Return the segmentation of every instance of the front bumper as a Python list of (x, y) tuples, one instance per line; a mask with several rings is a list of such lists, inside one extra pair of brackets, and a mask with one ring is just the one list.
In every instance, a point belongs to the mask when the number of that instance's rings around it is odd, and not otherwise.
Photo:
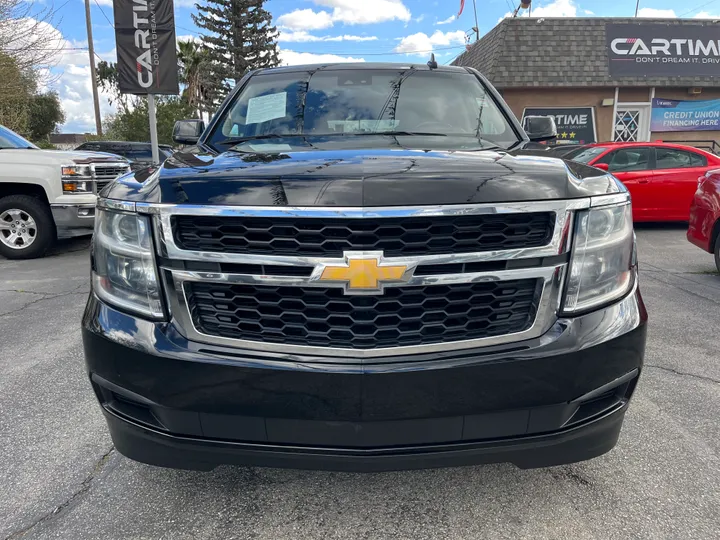
[(155, 465), (206, 470), (220, 464), (367, 471), (510, 462), (522, 467), (540, 467), (589, 459), (607, 452), (616, 444), (623, 418), (642, 367), (647, 314), (637, 290), (616, 305), (577, 318), (560, 320), (541, 338), (509, 345), (404, 358), (357, 360), (339, 358), (336, 364), (314, 362), (310, 357), (262, 354), (189, 342), (170, 324), (152, 323), (115, 311), (91, 295), (83, 321), (83, 337), (88, 371), (118, 450), (128, 457)]
[(94, 225), (95, 213), (95, 202), (82, 202), (73, 204), (67, 203), (52, 204), (51, 209), (59, 238), (65, 238), (92, 234)]

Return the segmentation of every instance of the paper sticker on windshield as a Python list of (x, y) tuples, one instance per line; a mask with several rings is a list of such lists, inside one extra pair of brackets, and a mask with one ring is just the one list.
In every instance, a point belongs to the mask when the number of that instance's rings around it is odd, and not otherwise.
[(272, 94), (249, 99), (246, 120), (246, 124), (253, 124), (265, 122), (274, 119), (286, 116), (286, 112), (287, 92)]

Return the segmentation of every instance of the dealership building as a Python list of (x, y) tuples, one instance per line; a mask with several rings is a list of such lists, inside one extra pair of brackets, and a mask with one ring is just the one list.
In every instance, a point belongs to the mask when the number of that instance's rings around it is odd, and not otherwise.
[(696, 141), (696, 146), (711, 146), (697, 141), (720, 141), (720, 21), (692, 19), (552, 18), (523, 18), (506, 18), (455, 60), (452, 64), (477, 68), (496, 86), (518, 118), (528, 115), (554, 115), (558, 126), (558, 142), (577, 143), (614, 140), (644, 141), (655, 140)]

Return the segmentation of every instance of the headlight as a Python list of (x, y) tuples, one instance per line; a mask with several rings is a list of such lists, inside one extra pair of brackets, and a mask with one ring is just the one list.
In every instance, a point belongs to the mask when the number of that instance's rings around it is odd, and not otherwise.
[(61, 171), (62, 177), (62, 186), (64, 194), (85, 194), (93, 192), (92, 177), (92, 172), (89, 165), (73, 165), (71, 166), (63, 166)]
[(164, 315), (158, 278), (154, 262), (150, 223), (148, 217), (132, 213), (127, 213), (98, 209), (95, 222), (95, 229), (93, 259), (93, 282), (94, 290), (98, 297), (107, 303), (151, 318), (161, 319)]
[(576, 222), (573, 251), (563, 307), (564, 312), (579, 312), (606, 304), (625, 295), (633, 285), (633, 267), (634, 239), (631, 207), (629, 203), (616, 206), (593, 208), (579, 212), (576, 217)]

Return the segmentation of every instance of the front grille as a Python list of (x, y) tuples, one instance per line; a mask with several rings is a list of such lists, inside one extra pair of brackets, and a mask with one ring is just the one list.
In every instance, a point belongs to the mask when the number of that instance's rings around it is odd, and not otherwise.
[(130, 166), (111, 166), (97, 165), (97, 163), (94, 167), (94, 178), (98, 181), (106, 180), (106, 184), (120, 176), (130, 171)]
[(308, 288), (285, 286), (234, 285), (196, 282), (185, 284), (190, 313), (196, 329), (206, 335), (279, 344), (360, 349), (421, 345), (483, 338), (521, 332), (531, 327), (535, 318), (539, 296), (542, 286), (538, 278), (512, 281), (386, 288), (383, 295), (367, 296), (347, 296), (339, 288)]
[(188, 250), (234, 253), (340, 257), (344, 251), (383, 251), (385, 256), (402, 256), (477, 252), (521, 248), (540, 247), (548, 244), (552, 238), (555, 220), (555, 212), (395, 218), (374, 218), (348, 219), (226, 217), (202, 216), (174, 216), (172, 220), (175, 241), (179, 247)]

